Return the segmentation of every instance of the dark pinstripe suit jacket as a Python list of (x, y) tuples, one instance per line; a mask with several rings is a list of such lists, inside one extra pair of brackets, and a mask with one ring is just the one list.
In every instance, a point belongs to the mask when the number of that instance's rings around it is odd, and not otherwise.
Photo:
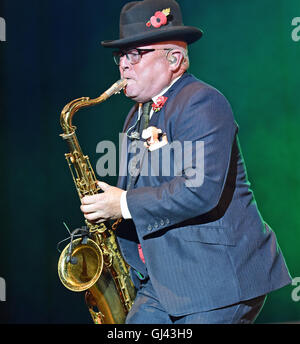
[[(125, 259), (131, 266), (135, 284), (139, 285), (134, 273), (138, 271), (149, 276), (160, 301), (168, 313), (175, 316), (217, 308), (261, 295), (289, 284), (291, 280), (285, 262), (273, 231), (264, 221), (260, 214), (248, 181), (246, 171), (237, 136), (238, 128), (234, 120), (231, 108), (224, 96), (214, 88), (198, 80), (186, 72), (165, 94), (168, 99), (163, 108), (153, 115), (149, 124), (166, 131), (169, 144), (157, 150), (162, 154), (172, 142), (193, 142), (200, 141), (204, 143), (204, 164), (198, 161), (199, 157), (193, 150), (191, 157), (193, 171), (202, 176), (201, 185), (193, 184), (193, 177), (185, 170), (166, 176), (162, 175), (162, 166), (156, 175), (138, 175), (133, 189), (127, 191), (127, 202), (133, 220), (124, 220), (117, 232), (119, 244)], [(124, 160), (121, 166), (118, 184), (120, 188), (126, 189), (127, 178), (124, 173), (128, 162), (126, 150), (130, 141), (124, 140), (122, 156)], [(127, 117), (124, 128), (128, 128), (135, 122), (137, 114), (134, 107)], [(151, 167), (151, 153), (146, 150), (143, 155), (142, 166), (147, 162)], [(141, 244), (147, 264), (142, 263), (138, 254), (137, 243)], [(171, 155), (171, 166), (176, 154)]]

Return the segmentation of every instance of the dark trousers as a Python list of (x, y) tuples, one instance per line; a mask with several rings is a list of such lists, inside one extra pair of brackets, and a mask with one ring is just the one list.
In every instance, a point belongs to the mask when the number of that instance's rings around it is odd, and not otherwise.
[(235, 304), (220, 308), (202, 312), (190, 314), (178, 317), (170, 315), (165, 311), (159, 302), (151, 283), (149, 279), (141, 288), (138, 292), (134, 303), (127, 317), (126, 322), (128, 324), (249, 324), (254, 322), (259, 313), (262, 308), (266, 298), (266, 294), (261, 296)]

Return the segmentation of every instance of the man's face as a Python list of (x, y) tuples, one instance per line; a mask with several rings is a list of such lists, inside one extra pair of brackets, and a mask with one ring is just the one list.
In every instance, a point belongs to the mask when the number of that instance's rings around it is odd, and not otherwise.
[[(132, 64), (128, 61), (126, 55), (121, 57), (119, 69), (120, 69), (121, 78), (127, 79), (128, 83), (125, 90), (126, 92), (126, 96), (138, 102), (145, 102), (149, 100), (169, 85), (172, 75), (169, 69), (170, 64), (166, 58), (167, 52), (166, 50), (156, 50), (149, 52), (143, 53), (138, 63)], [(154, 44), (152, 45), (143, 46), (137, 47), (140, 49), (162, 49), (167, 48), (162, 44)]]

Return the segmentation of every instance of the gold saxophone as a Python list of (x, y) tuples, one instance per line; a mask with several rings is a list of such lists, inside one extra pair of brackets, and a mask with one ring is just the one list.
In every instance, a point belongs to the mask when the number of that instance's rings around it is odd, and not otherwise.
[[(94, 323), (101, 324), (115, 324), (124, 323), (135, 297), (135, 289), (130, 277), (128, 267), (123, 258), (118, 247), (114, 232), (119, 220), (114, 223), (111, 227), (107, 224), (93, 224), (86, 220), (86, 231), (78, 229), (71, 234), (71, 240), (61, 253), (58, 264), (58, 276), (65, 287), (73, 291), (86, 291), (85, 299)], [(72, 125), (72, 119), (75, 113), (82, 108), (98, 104), (106, 100), (112, 95), (121, 91), (127, 84), (127, 80), (119, 80), (100, 96), (94, 99), (84, 97), (73, 100), (64, 107), (61, 113), (60, 121), (63, 131), (62, 138), (68, 143), (70, 153), (65, 154), (79, 197), (96, 194), (100, 191), (97, 185), (97, 179), (87, 156), (83, 154), (75, 133), (76, 127)], [(77, 231), (82, 232), (79, 238), (72, 240)]]

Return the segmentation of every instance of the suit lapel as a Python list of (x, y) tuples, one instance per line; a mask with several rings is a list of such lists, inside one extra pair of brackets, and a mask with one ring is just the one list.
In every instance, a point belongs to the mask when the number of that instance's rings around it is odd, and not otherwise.
[[(180, 79), (172, 85), (169, 89), (163, 96), (168, 98), (166, 102), (160, 111), (156, 112), (153, 113), (148, 126), (157, 126), (159, 122), (163, 120), (165, 116), (165, 112), (168, 106), (168, 102), (172, 101), (172, 95), (175, 90), (180, 88), (185, 84), (186, 80), (189, 75), (188, 73), (184, 73)], [(131, 182), (131, 187), (135, 187), (134, 186), (137, 182), (144, 163), (145, 159), (147, 159), (147, 155), (148, 149), (145, 147), (141, 148), (143, 149), (140, 155), (140, 167), (137, 175), (134, 179), (132, 184)]]
[[(190, 74), (186, 72), (182, 76), (178, 81), (174, 83), (170, 89), (163, 95), (168, 98), (165, 104), (160, 111), (154, 112), (149, 122), (149, 126), (157, 126), (160, 119), (164, 119), (166, 109), (167, 109), (169, 103), (173, 101), (173, 97), (174, 91), (182, 88), (188, 81)], [(146, 152), (149, 150), (145, 147), (140, 145), (138, 146), (141, 147), (141, 151), (139, 154), (140, 167), (139, 168), (136, 175), (132, 177), (130, 184), (130, 188), (133, 188), (137, 181), (141, 172), (144, 160), (147, 156)], [(123, 162), (126, 169), (126, 175), (128, 174), (128, 147), (131, 142), (126, 136), (127, 145), (122, 145), (121, 155), (124, 157)], [(131, 120), (132, 118), (136, 121), (138, 103), (131, 115), (132, 116), (128, 115), (127, 120), (124, 126), (124, 132), (129, 129), (129, 124), (131, 125), (135, 122)], [(118, 181), (118, 186), (125, 190), (128, 183), (129, 176), (121, 176)], [(122, 168), (122, 173), (125, 173), (125, 172)], [(124, 148), (127, 151), (123, 151)]]

